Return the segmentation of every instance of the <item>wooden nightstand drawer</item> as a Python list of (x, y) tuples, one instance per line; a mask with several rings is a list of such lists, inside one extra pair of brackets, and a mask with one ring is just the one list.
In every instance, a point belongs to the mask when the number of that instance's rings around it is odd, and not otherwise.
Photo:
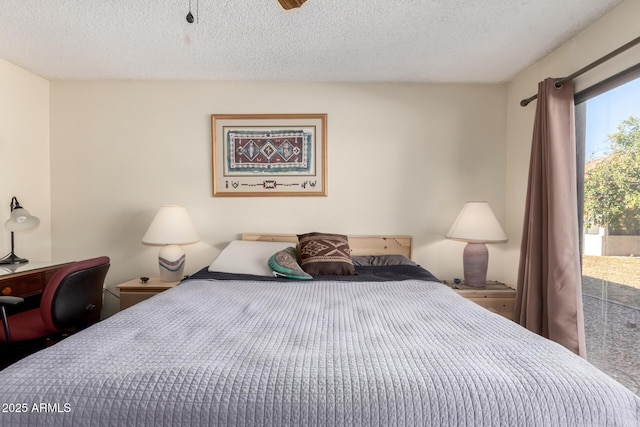
[(134, 279), (116, 286), (120, 292), (120, 310), (123, 310), (151, 297), (157, 294), (173, 287), (180, 283), (179, 281), (169, 282), (163, 282), (157, 277), (151, 277), (146, 283), (142, 283), (140, 279)]
[(486, 296), (478, 298), (468, 297), (464, 296), (470, 300), (488, 309), (512, 320), (513, 320), (514, 309), (515, 303), (515, 295), (506, 297), (495, 297), (490, 295), (486, 295)]
[(487, 282), (486, 288), (474, 288), (461, 284), (456, 284), (451, 281), (444, 281), (445, 284), (462, 296), (482, 306), (513, 321), (514, 313), (516, 290), (502, 283), (493, 281)]

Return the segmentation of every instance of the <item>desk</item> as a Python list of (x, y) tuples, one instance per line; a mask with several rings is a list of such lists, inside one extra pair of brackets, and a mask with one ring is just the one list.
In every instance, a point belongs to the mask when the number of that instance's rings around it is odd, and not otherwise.
[(54, 262), (29, 262), (29, 263), (13, 265), (0, 265), (0, 294), (25, 298), (41, 294), (47, 282), (55, 272), (68, 263)]

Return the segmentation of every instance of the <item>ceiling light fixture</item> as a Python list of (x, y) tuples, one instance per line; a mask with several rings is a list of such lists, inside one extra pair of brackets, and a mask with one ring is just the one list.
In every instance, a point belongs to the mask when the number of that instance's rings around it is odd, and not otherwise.
[(286, 10), (292, 9), (294, 8), (298, 8), (303, 5), (306, 1), (307, 0), (278, 0), (282, 7)]
[[(189, 10), (187, 16), (186, 14), (186, 19), (188, 23), (192, 24), (197, 19), (195, 19), (191, 9), (191, 0), (189, 0)], [(196, 0), (196, 17), (199, 17), (199, 0)]]

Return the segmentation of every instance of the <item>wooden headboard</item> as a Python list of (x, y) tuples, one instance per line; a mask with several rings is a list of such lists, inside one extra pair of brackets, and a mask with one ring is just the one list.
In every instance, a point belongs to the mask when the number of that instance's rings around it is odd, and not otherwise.
[[(352, 255), (386, 255), (399, 254), (411, 259), (412, 253), (412, 236), (380, 235), (372, 235), (370, 236), (348, 236), (350, 249)], [(274, 234), (244, 233), (241, 240), (256, 241), (285, 242), (290, 242), (295, 244), (299, 241), (296, 234)]]

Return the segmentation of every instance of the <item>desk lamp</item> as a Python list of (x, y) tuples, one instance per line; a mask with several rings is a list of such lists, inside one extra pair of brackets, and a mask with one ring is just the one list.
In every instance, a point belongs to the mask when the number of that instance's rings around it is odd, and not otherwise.
[(25, 209), (21, 206), (16, 197), (13, 197), (10, 204), (11, 212), (10, 218), (6, 221), (4, 225), (6, 229), (10, 230), (11, 234), (11, 252), (0, 260), (0, 265), (7, 264), (17, 264), (28, 263), (27, 259), (16, 256), (14, 250), (14, 232), (27, 231), (35, 228), (39, 225), (40, 221), (37, 217), (33, 216)]
[(176, 205), (163, 205), (156, 214), (151, 223), (142, 240), (142, 244), (153, 245), (162, 245), (158, 259), (160, 274), (160, 279), (165, 282), (178, 281), (182, 279), (183, 275), (185, 260), (185, 254), (180, 245), (192, 244), (199, 241), (199, 236), (186, 209), (182, 206)]
[(466, 285), (478, 288), (485, 288), (488, 263), (488, 252), (485, 242), (507, 242), (507, 237), (487, 202), (466, 202), (446, 237), (450, 239), (458, 240), (467, 242), (463, 255), (463, 268)]
[(36, 217), (30, 214), (29, 211), (22, 207), (16, 197), (12, 197), (10, 206), (11, 208), (11, 215), (8, 220), (4, 223), (4, 227), (11, 232), (11, 253), (0, 260), (0, 264), (23, 264), (30, 261), (28, 259), (17, 256), (14, 251), (14, 238), (13, 233), (17, 231), (25, 231), (34, 229), (40, 224), (40, 220)]

